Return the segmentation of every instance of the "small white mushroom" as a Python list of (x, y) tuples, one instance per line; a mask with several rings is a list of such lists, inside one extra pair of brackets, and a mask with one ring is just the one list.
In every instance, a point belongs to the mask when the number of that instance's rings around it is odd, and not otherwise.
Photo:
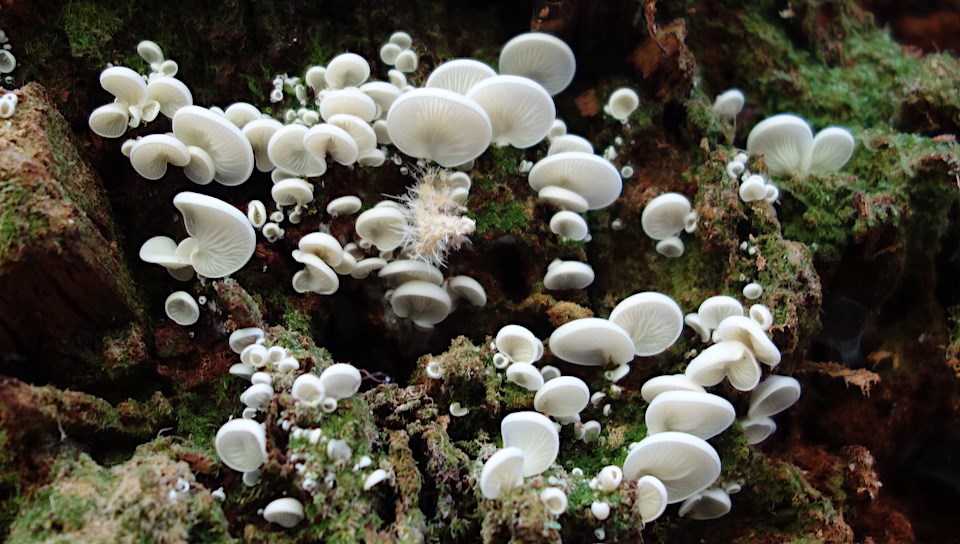
[(266, 434), (262, 425), (249, 419), (237, 419), (226, 422), (218, 431), (215, 440), (215, 447), (219, 457), (224, 464), (233, 469), (244, 473), (258, 470), (267, 458), (266, 447)]
[(252, 385), (243, 392), (240, 397), (241, 402), (246, 406), (252, 408), (263, 408), (268, 405), (274, 394), (274, 390), (270, 385), (263, 383), (257, 383)]
[(618, 89), (613, 92), (608, 100), (605, 111), (618, 120), (622, 122), (626, 122), (631, 114), (638, 108), (640, 102), (637, 93), (632, 89), (624, 87)]
[(326, 208), (327, 213), (333, 216), (351, 215), (360, 210), (362, 204), (360, 199), (358, 197), (350, 195), (337, 198), (334, 199), (329, 202)]
[(362, 377), (358, 369), (352, 365), (344, 363), (335, 363), (325, 369), (320, 375), (319, 379), (326, 391), (326, 395), (335, 399), (345, 399), (351, 397), (358, 391), (362, 381)]
[(641, 215), (641, 225), (646, 235), (655, 240), (661, 240), (678, 235), (687, 225), (687, 218), (692, 209), (690, 202), (687, 197), (678, 193), (665, 193), (656, 197), (646, 205)]
[(743, 296), (749, 300), (755, 300), (759, 298), (763, 293), (763, 288), (760, 284), (755, 282), (752, 282), (743, 287)]
[(681, 334), (683, 326), (683, 314), (680, 308), (672, 298), (658, 292), (642, 292), (630, 296), (619, 302), (610, 314), (609, 321), (626, 331), (633, 343), (635, 354), (641, 356), (650, 356), (660, 354), (674, 344)]
[(615, 465), (608, 465), (601, 470), (597, 477), (597, 486), (601, 491), (608, 492), (612, 492), (618, 488), (623, 479), (623, 473), (620, 467)]
[(382, 469), (377, 469), (367, 476), (364, 482), (363, 487), (364, 491), (368, 491), (375, 486), (380, 483), (386, 480), (389, 475), (386, 470)]
[(738, 89), (730, 89), (717, 96), (712, 107), (713, 111), (718, 114), (729, 119), (734, 119), (744, 106), (745, 98), (743, 93)]
[(602, 521), (606, 520), (609, 517), (611, 509), (609, 503), (605, 502), (596, 501), (591, 504), (591, 512), (595, 519)]
[(534, 398), (534, 407), (538, 411), (554, 417), (568, 417), (578, 414), (587, 406), (590, 396), (589, 388), (581, 379), (571, 376), (560, 376), (545, 382), (543, 386), (538, 390)]
[(587, 366), (603, 366), (611, 362), (618, 364), (626, 364), (633, 360), (635, 345), (628, 332), (614, 322), (597, 318), (581, 318), (569, 322), (557, 328), (550, 337), (549, 344), (554, 356), (571, 363)]
[(557, 516), (558, 516), (566, 512), (568, 504), (568, 500), (565, 493), (562, 489), (555, 487), (547, 487), (542, 490), (540, 494), (540, 498), (549, 512)]
[(736, 417), (734, 408), (727, 399), (709, 393), (684, 391), (668, 391), (660, 394), (651, 402), (645, 414), (645, 420), (648, 430), (648, 436), (667, 431), (677, 431), (686, 433), (706, 440), (726, 430), (733, 422)]
[(748, 314), (751, 318), (759, 324), (762, 330), (767, 331), (774, 325), (774, 316), (768, 307), (760, 304), (755, 304), (750, 307)]
[(270, 523), (275, 523), (286, 528), (292, 528), (301, 522), (305, 516), (303, 506), (297, 499), (287, 497), (274, 500), (264, 508), (263, 515), (264, 519)]
[(679, 502), (705, 489), (714, 482), (720, 474), (721, 466), (719, 456), (712, 446), (700, 438), (682, 432), (665, 432), (646, 437), (634, 448), (628, 454), (623, 466), (624, 478), (632, 479), (650, 475), (662, 482), (667, 491), (667, 504)]
[(543, 377), (538, 369), (531, 364), (527, 363), (515, 363), (507, 367), (506, 374), (507, 380), (529, 391), (537, 391), (543, 385), (544, 381)]
[(199, 306), (194, 298), (188, 293), (184, 291), (177, 291), (168, 296), (165, 302), (165, 311), (167, 316), (179, 325), (184, 326), (194, 325), (199, 319), (200, 313)]
[(690, 378), (683, 374), (675, 374), (673, 375), (667, 375), (657, 376), (648, 380), (641, 388), (641, 396), (645, 401), (649, 403), (662, 393), (669, 391), (690, 391), (705, 392), (705, 388), (691, 381)]
[(785, 410), (797, 402), (801, 394), (801, 388), (799, 383), (796, 379), (787, 376), (771, 375), (761, 382), (751, 393), (749, 407), (747, 414), (749, 419), (756, 419), (773, 416)]
[(682, 516), (688, 517), (692, 519), (703, 520), (716, 519), (725, 515), (731, 511), (731, 501), (727, 492), (721, 489), (708, 489), (689, 498), (682, 503), (679, 509), (678, 513)]
[(479, 483), (482, 495), (487, 499), (496, 499), (521, 484), (523, 479), (524, 453), (520, 448), (512, 447), (507, 447), (499, 450), (486, 461), (481, 472)]
[(550, 224), (551, 231), (564, 239), (576, 241), (580, 241), (585, 239), (589, 233), (589, 229), (586, 222), (582, 216), (576, 213), (569, 211), (563, 210), (556, 213), (551, 217)]
[(533, 363), (541, 359), (544, 351), (543, 343), (529, 330), (519, 325), (506, 325), (499, 330), (495, 339), (495, 343), (497, 350), (507, 356), (512, 362)]
[(516, 447), (523, 451), (524, 460), (523, 467), (523, 476), (528, 477), (541, 474), (555, 461), (559, 451), (559, 436), (557, 428), (549, 418), (537, 412), (526, 411), (509, 414), (501, 422), (501, 433), (505, 447)]
[(325, 388), (319, 377), (314, 374), (309, 373), (298, 376), (294, 381), (291, 389), (291, 393), (294, 399), (305, 406), (318, 406), (324, 398), (326, 394)]
[(570, 47), (557, 37), (541, 32), (527, 32), (510, 39), (502, 48), (499, 59), (500, 73), (523, 76), (531, 79), (542, 85), (553, 96), (565, 89), (573, 79), (576, 69), (576, 60)]
[(576, 261), (563, 261), (554, 266), (549, 268), (546, 273), (543, 279), (544, 287), (549, 290), (567, 290), (584, 289), (594, 282), (595, 274), (592, 267), (588, 264)]

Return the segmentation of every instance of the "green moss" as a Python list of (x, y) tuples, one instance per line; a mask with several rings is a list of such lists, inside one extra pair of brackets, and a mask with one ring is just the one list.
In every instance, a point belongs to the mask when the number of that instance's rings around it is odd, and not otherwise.
[(187, 437), (204, 449), (212, 451), (214, 437), (219, 427), (238, 411), (238, 398), (243, 389), (243, 383), (233, 375), (214, 377), (198, 388), (187, 391), (181, 391), (176, 394), (176, 434)]
[(16, 470), (13, 454), (15, 448), (10, 442), (6, 429), (0, 429), (0, 540), (6, 535), (8, 528), (15, 518), (22, 502), (20, 476)]
[(63, 27), (70, 45), (71, 55), (75, 58), (83, 58), (92, 59), (104, 65), (110, 59), (107, 55), (111, 49), (109, 45), (117, 32), (124, 28), (124, 21), (120, 18), (115, 10), (95, 2), (87, 1), (76, 1), (68, 4), (63, 11)]

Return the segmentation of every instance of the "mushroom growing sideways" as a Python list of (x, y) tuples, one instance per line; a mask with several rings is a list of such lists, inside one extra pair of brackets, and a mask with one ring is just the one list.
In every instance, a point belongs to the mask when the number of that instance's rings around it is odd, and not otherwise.
[(490, 144), (493, 135), (491, 122), (486, 112), (476, 102), (454, 92), (436, 88), (420, 88), (403, 94), (392, 105), (386, 119), (389, 137), (399, 150), (413, 157), (432, 160), (444, 167), (454, 167), (474, 159), (483, 153)]
[(848, 162), (854, 151), (855, 141), (850, 132), (841, 127), (829, 127), (823, 130), (815, 137), (807, 121), (793, 114), (780, 114), (763, 120), (754, 127), (748, 135), (747, 150), (751, 153), (762, 153), (768, 170), (773, 175), (792, 176), (809, 172), (827, 172), (839, 170)]

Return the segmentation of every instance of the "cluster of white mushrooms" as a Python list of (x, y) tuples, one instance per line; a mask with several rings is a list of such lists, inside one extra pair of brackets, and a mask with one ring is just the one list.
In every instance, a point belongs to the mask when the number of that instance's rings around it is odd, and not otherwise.
[[(17, 62), (15, 57), (11, 51), (12, 47), (4, 30), (0, 29), (0, 74), (9, 74), (13, 72), (17, 65)], [(12, 76), (6, 75), (4, 82), (9, 84), (13, 81)]]
[(412, 48), (413, 41), (411, 36), (407, 33), (403, 31), (397, 31), (392, 34), (387, 42), (381, 46), (379, 53), (381, 59), (387, 66), (395, 66), (396, 70), (402, 73), (408, 73), (413, 72), (417, 68), (419, 61), (417, 54)]
[[(260, 481), (260, 469), (267, 460), (267, 436), (263, 424), (256, 421), (257, 416), (278, 396), (274, 386), (286, 375), (300, 372), (300, 362), (281, 346), (267, 346), (264, 332), (258, 328), (244, 328), (232, 332), (229, 341), (231, 349), (240, 355), (240, 362), (230, 367), (230, 373), (250, 381), (251, 385), (240, 395), (244, 407), (241, 418), (228, 421), (217, 432), (215, 446), (221, 461), (230, 468), (242, 472), (244, 483), (251, 487)], [(291, 453), (290, 458), (302, 480), (302, 489), (311, 494), (318, 489), (319, 475), (352, 464), (353, 451), (346, 441), (335, 437), (326, 436), (322, 428), (297, 428), (287, 416), (290, 411), (310, 411), (312, 419), (322, 420), (323, 415), (336, 411), (339, 401), (356, 395), (361, 383), (361, 373), (350, 364), (336, 363), (329, 366), (318, 375), (308, 372), (297, 375), (289, 389), (293, 406), (283, 406), (280, 416), (280, 426), (289, 433), (292, 440), (305, 440), (312, 445), (325, 445), (323, 458), (300, 459)], [(274, 500), (265, 507), (263, 515), (266, 520), (288, 528), (297, 525), (304, 517), (303, 504), (295, 498), (285, 497)], [(365, 476), (364, 489), (368, 490), (390, 476), (384, 469), (375, 469)], [(353, 463), (352, 471), (369, 469), (373, 462), (368, 456), (361, 456)]]
[(762, 154), (768, 171), (771, 175), (788, 177), (811, 172), (833, 172), (843, 167), (853, 155), (855, 144), (852, 134), (846, 128), (833, 126), (825, 128), (814, 136), (808, 121), (791, 114), (779, 114), (761, 121), (749, 133), (747, 143), (747, 151), (752, 154)]
[(685, 247), (680, 237), (681, 232), (693, 233), (696, 229), (698, 221), (698, 213), (693, 208), (688, 198), (682, 194), (670, 192), (657, 196), (646, 205), (641, 216), (641, 226), (646, 235), (657, 242), (655, 248), (658, 253), (669, 258), (677, 258), (683, 255), (685, 251)]

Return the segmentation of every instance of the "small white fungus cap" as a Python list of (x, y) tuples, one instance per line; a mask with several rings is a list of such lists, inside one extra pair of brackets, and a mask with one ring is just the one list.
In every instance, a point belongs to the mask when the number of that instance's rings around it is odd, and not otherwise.
[(96, 134), (102, 137), (109, 138), (116, 138), (122, 136), (126, 131), (128, 127), (129, 115), (126, 108), (120, 103), (114, 102), (96, 108), (90, 115), (88, 119), (88, 124), (91, 130)]
[(338, 114), (347, 114), (355, 116), (366, 122), (372, 121), (376, 115), (378, 110), (377, 105), (371, 97), (356, 88), (347, 88), (329, 92), (324, 97), (320, 105), (320, 114), (323, 119), (327, 120)]
[(304, 139), (310, 129), (303, 125), (297, 124), (291, 124), (276, 130), (271, 137), (267, 145), (267, 154), (269, 159), (278, 169), (295, 175), (308, 177), (319, 176), (326, 172), (327, 166), (323, 156), (316, 156), (312, 153), (307, 152), (304, 146)]
[(568, 45), (557, 37), (542, 32), (529, 32), (517, 36), (508, 41), (502, 49), (499, 59), (499, 68), (501, 73), (523, 76), (531, 79), (542, 85), (553, 96), (564, 90), (573, 79), (576, 69), (576, 60), (572, 51)]
[(400, 209), (388, 206), (370, 208), (358, 216), (355, 225), (356, 232), (362, 239), (367, 240), (382, 251), (390, 251), (400, 246), (404, 238), (403, 229), (406, 225), (406, 218)]
[(263, 408), (267, 406), (274, 395), (274, 391), (271, 385), (264, 383), (254, 383), (243, 392), (240, 397), (241, 402), (246, 406), (252, 408)]
[(395, 86), (388, 82), (382, 81), (374, 81), (363, 84), (358, 89), (371, 98), (377, 106), (377, 111), (375, 119), (382, 119), (389, 111), (394, 101), (401, 96), (402, 91)]
[(560, 418), (569, 417), (579, 414), (589, 403), (590, 395), (589, 388), (581, 379), (571, 376), (560, 376), (547, 381), (537, 392), (534, 398), (534, 406), (536, 410), (550, 416)]
[(268, 172), (274, 169), (275, 166), (268, 154), (268, 146), (271, 139), (274, 134), (284, 126), (278, 120), (263, 118), (250, 121), (243, 126), (242, 133), (250, 143), (254, 152), (256, 169), (262, 172)]
[(580, 215), (574, 212), (566, 210), (561, 210), (552, 216), (550, 222), (550, 228), (552, 232), (565, 239), (576, 241), (580, 241), (587, 237), (589, 230), (588, 226), (584, 218)]
[(841, 127), (828, 127), (815, 134), (809, 168), (809, 172), (829, 172), (838, 171), (849, 161), (853, 154), (855, 146), (855, 141), (852, 134), (846, 129)]
[(143, 78), (136, 72), (127, 67), (119, 66), (113, 66), (102, 71), (99, 78), (102, 88), (107, 91), (119, 100), (130, 106), (139, 106), (147, 101), (147, 85)]
[(668, 496), (666, 488), (662, 482), (654, 476), (646, 475), (639, 478), (636, 485), (637, 491), (637, 495), (636, 506), (643, 522), (644, 523), (649, 523), (653, 521), (663, 514), (667, 505)]
[(738, 89), (733, 88), (726, 91), (717, 96), (713, 104), (712, 108), (715, 113), (732, 120), (737, 116), (744, 106), (745, 100), (744, 94)]
[(747, 416), (751, 419), (756, 419), (773, 416), (789, 408), (800, 398), (801, 392), (800, 384), (796, 379), (787, 376), (771, 375), (762, 382), (752, 391)]
[(481, 493), (486, 499), (496, 499), (523, 483), (524, 452), (519, 448), (513, 447), (506, 447), (497, 451), (487, 460), (482, 469), (479, 481)]
[(552, 98), (541, 85), (525, 77), (501, 75), (484, 79), (474, 85), (465, 96), (480, 105), (487, 114), (492, 126), (492, 142), (500, 146), (510, 145), (519, 149), (525, 149), (537, 144), (545, 138), (556, 116), (556, 110)]
[(362, 205), (361, 201), (357, 196), (349, 195), (332, 199), (328, 204), (326, 208), (327, 213), (333, 216), (351, 215), (359, 211)]
[(612, 93), (608, 101), (607, 106), (608, 113), (616, 119), (622, 121), (626, 121), (629, 117), (638, 107), (640, 102), (637, 93), (632, 89), (624, 87), (616, 90)]
[(688, 216), (692, 209), (689, 199), (685, 196), (678, 193), (664, 193), (651, 200), (645, 207), (641, 216), (641, 225), (647, 236), (655, 240), (661, 240), (675, 236), (685, 229)]
[(487, 300), (487, 295), (482, 285), (475, 279), (464, 275), (460, 275), (448, 279), (444, 284), (445, 288), (454, 300), (464, 299), (474, 306), (481, 307), (485, 305)]
[(553, 266), (549, 267), (543, 279), (544, 287), (549, 290), (560, 290), (583, 289), (592, 284), (595, 278), (595, 273), (590, 265), (576, 261), (562, 261)]
[(177, 110), (173, 118), (172, 126), (174, 135), (187, 146), (194, 146), (204, 150), (211, 158), (215, 166), (214, 180), (224, 185), (230, 186), (242, 184), (251, 176), (254, 166), (254, 154), (250, 143), (240, 130), (223, 116), (198, 106), (185, 106)]
[(776, 431), (777, 426), (774, 420), (769, 417), (760, 417), (756, 418), (744, 418), (738, 421), (743, 429), (746, 439), (747, 445), (755, 445), (764, 441)]
[(438, 88), (448, 90), (465, 96), (471, 88), (479, 82), (497, 75), (496, 71), (485, 63), (474, 59), (461, 58), (447, 61), (442, 63), (435, 68), (425, 82), (424, 86), (430, 88)]
[(344, 53), (335, 57), (327, 64), (324, 76), (326, 83), (330, 88), (337, 89), (348, 87), (357, 87), (366, 81), (370, 74), (370, 68), (366, 60), (362, 57), (354, 53)]
[(264, 337), (264, 331), (258, 327), (249, 327), (235, 330), (230, 336), (228, 341), (231, 350), (238, 354), (242, 353), (245, 348), (250, 345), (255, 343)]
[(544, 385), (544, 378), (538, 369), (533, 365), (529, 363), (514, 363), (507, 367), (506, 374), (507, 380), (529, 391), (537, 391)]
[(789, 114), (780, 114), (763, 120), (754, 127), (748, 135), (747, 149), (750, 154), (764, 154), (764, 161), (770, 174), (781, 176), (792, 176), (808, 171), (813, 150), (813, 135), (809, 124), (802, 118)]
[(438, 268), (429, 263), (417, 260), (403, 259), (390, 262), (381, 268), (378, 273), (378, 277), (385, 280), (388, 284), (396, 286), (414, 280), (424, 281), (438, 285), (443, 284), (443, 274)]
[(161, 77), (151, 79), (147, 85), (147, 99), (155, 101), (160, 105), (160, 113), (167, 117), (172, 119), (178, 110), (183, 107), (193, 105), (193, 99), (192, 94), (187, 86), (179, 80), (172, 77)]
[(622, 191), (622, 179), (615, 166), (602, 157), (582, 152), (571, 151), (551, 155), (537, 162), (528, 174), (528, 182), (534, 190), (539, 191), (548, 186), (554, 186), (564, 188), (576, 193), (588, 202), (588, 209), (599, 209), (608, 206), (615, 201)]
[(326, 394), (324, 386), (319, 377), (314, 374), (307, 373), (299, 376), (294, 380), (291, 390), (291, 394), (297, 402), (309, 407), (319, 406)]
[(267, 456), (266, 447), (266, 434), (262, 425), (249, 419), (234, 419), (226, 423), (218, 430), (215, 441), (216, 451), (222, 462), (230, 468), (242, 472), (247, 472), (258, 470), (266, 460)]
[(387, 126), (389, 137), (398, 149), (411, 157), (432, 160), (445, 167), (453, 167), (474, 159), (484, 152), (490, 144), (493, 132), (491, 122), (485, 111), (475, 102), (454, 92), (435, 88), (421, 88), (405, 93), (393, 103), (387, 117)]
[(609, 321), (619, 326), (629, 334), (633, 342), (636, 356), (651, 356), (661, 353), (674, 344), (681, 334), (683, 326), (683, 312), (673, 299), (663, 294), (654, 292), (644, 292), (632, 295), (621, 301), (610, 314)]
[(168, 163), (182, 168), (190, 163), (190, 154), (186, 146), (175, 137), (164, 134), (151, 134), (138, 139), (131, 149), (129, 157), (132, 165), (139, 175), (150, 180), (156, 180), (162, 178), (166, 172)]
[(723, 295), (717, 295), (708, 298), (701, 303), (697, 312), (704, 326), (710, 329), (716, 329), (723, 320), (731, 316), (743, 316), (744, 312), (742, 304), (735, 298)]
[(682, 503), (679, 509), (678, 513), (682, 516), (688, 517), (692, 519), (702, 520), (717, 519), (729, 513), (731, 509), (731, 501), (727, 492), (721, 489), (708, 489), (689, 498)]
[(593, 154), (594, 150), (591, 142), (581, 136), (573, 134), (565, 134), (552, 139), (547, 154), (548, 156), (571, 151), (575, 151), (584, 153)]
[(352, 365), (344, 363), (335, 363), (324, 370), (320, 376), (320, 380), (326, 391), (326, 395), (339, 400), (351, 397), (358, 391), (362, 381), (361, 375), (358, 369)]
[(562, 489), (555, 487), (546, 487), (540, 493), (540, 498), (549, 512), (557, 516), (558, 516), (566, 512), (568, 505), (568, 500), (566, 494)]
[(271, 195), (275, 203), (281, 206), (302, 206), (314, 200), (314, 192), (313, 185), (299, 178), (288, 178), (275, 183), (271, 188)]
[(719, 456), (712, 446), (705, 441), (690, 434), (670, 431), (648, 436), (629, 452), (623, 466), (624, 475), (628, 480), (648, 475), (653, 476), (662, 482), (667, 491), (667, 504), (679, 502), (707, 488), (718, 478), (721, 468)]
[(239, 270), (247, 263), (254, 253), (256, 242), (255, 233), (246, 216), (232, 205), (213, 197), (191, 192), (182, 192), (176, 195), (173, 202), (183, 215), (185, 228), (196, 246), (189, 255), (190, 263), (198, 274), (210, 278), (221, 278)]
[(651, 403), (656, 397), (665, 392), (672, 391), (687, 391), (706, 392), (703, 387), (693, 382), (685, 374), (675, 374), (671, 375), (662, 375), (651, 378), (645, 382), (641, 388), (641, 396), (646, 402)]
[(543, 343), (528, 329), (519, 325), (510, 324), (503, 327), (499, 330), (495, 338), (495, 343), (497, 350), (507, 356), (513, 363), (534, 363), (542, 357), (544, 350)]
[(781, 359), (780, 351), (767, 336), (759, 324), (748, 317), (740, 315), (726, 318), (717, 326), (716, 333), (718, 341), (727, 340), (735, 340), (741, 342), (749, 347), (758, 361), (767, 365), (772, 368), (778, 365)]
[(450, 297), (442, 287), (429, 282), (415, 280), (407, 282), (395, 289), (390, 301), (391, 306), (395, 314), (402, 318), (409, 318), (423, 325), (434, 325), (444, 320), (452, 308), (452, 301)]
[(339, 288), (339, 278), (334, 270), (318, 256), (298, 249), (293, 251), (292, 255), (295, 260), (305, 265), (305, 269), (295, 273), (292, 279), (292, 286), (297, 293), (313, 292), (322, 295), (329, 295), (335, 293)]
[(688, 365), (684, 374), (693, 382), (705, 387), (717, 385), (725, 378), (729, 378), (731, 385), (736, 389), (742, 391), (750, 391), (756, 387), (761, 377), (761, 369), (749, 347), (738, 341), (721, 341), (701, 351)]
[(321, 232), (314, 232), (306, 235), (301, 238), (298, 243), (298, 248), (304, 252), (314, 254), (330, 266), (335, 267), (339, 265), (343, 259), (343, 249), (338, 240), (329, 234)]
[(509, 414), (501, 422), (501, 431), (504, 447), (516, 447), (523, 451), (524, 458), (523, 471), (523, 477), (529, 477), (541, 474), (555, 461), (559, 451), (559, 435), (556, 425), (547, 417), (537, 412), (527, 411)]
[(165, 311), (167, 316), (179, 325), (184, 326), (194, 325), (198, 320), (200, 315), (199, 307), (193, 296), (184, 291), (177, 291), (168, 296), (165, 302)]
[(634, 344), (629, 334), (620, 326), (610, 321), (598, 318), (581, 318), (569, 322), (557, 328), (551, 336), (549, 342), (550, 349), (555, 356), (565, 361), (586, 366), (605, 366), (611, 361), (618, 365), (629, 363), (634, 358)]
[(263, 509), (263, 516), (266, 521), (270, 523), (275, 523), (286, 528), (291, 528), (297, 525), (304, 519), (305, 515), (302, 503), (298, 500), (290, 497), (284, 497), (271, 502)]
[(224, 116), (238, 128), (242, 130), (248, 123), (261, 118), (262, 114), (259, 109), (251, 104), (244, 102), (238, 102), (230, 105), (224, 111)]
[(693, 435), (706, 440), (726, 430), (736, 418), (736, 413), (730, 402), (716, 395), (704, 392), (676, 391), (668, 391), (660, 394), (651, 402), (645, 414), (645, 420), (648, 430), (648, 436), (668, 431), (677, 431)]
[(148, 40), (144, 40), (139, 42), (136, 49), (138, 54), (147, 64), (160, 63), (165, 60), (164, 54), (161, 47), (155, 42)]

